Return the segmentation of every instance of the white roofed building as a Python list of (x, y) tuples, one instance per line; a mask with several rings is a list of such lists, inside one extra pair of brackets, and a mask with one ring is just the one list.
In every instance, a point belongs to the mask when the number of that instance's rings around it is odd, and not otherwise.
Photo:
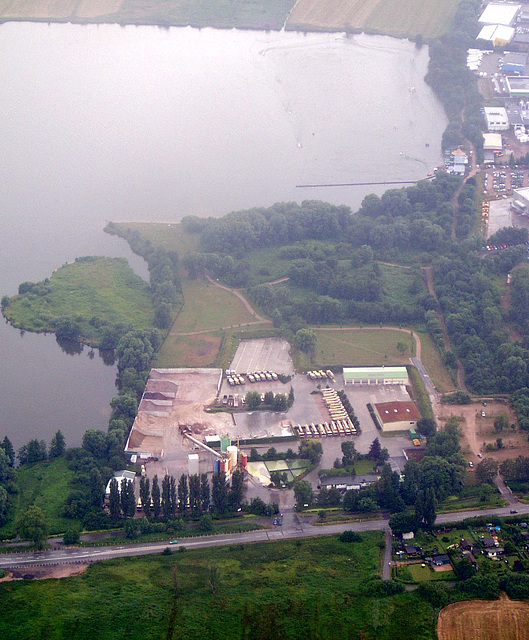
[(509, 129), (509, 121), (506, 109), (503, 107), (485, 107), (484, 109), (488, 132), (494, 132), (505, 131)]
[(494, 47), (499, 47), (504, 46), (510, 43), (514, 37), (515, 33), (515, 29), (511, 27), (495, 24), (493, 25), (485, 25), (479, 33), (476, 39), (479, 40), (484, 40), (492, 43)]
[(479, 24), (490, 25), (500, 25), (510, 27), (514, 25), (517, 16), (521, 8), (521, 4), (497, 3), (491, 2), (485, 8), (479, 19)]

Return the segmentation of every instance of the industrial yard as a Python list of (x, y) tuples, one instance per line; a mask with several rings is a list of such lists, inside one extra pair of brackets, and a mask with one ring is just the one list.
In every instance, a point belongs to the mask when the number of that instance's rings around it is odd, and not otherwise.
[[(386, 429), (381, 418), (373, 418), (369, 408), (410, 406), (414, 408), (406, 388), (407, 373), (404, 367), (363, 368), (353, 385), (354, 369), (345, 369), (346, 373), (316, 372), (295, 375), (287, 342), (279, 339), (242, 340), (229, 369), (153, 369), (145, 390), (126, 448), (127, 452), (145, 462), (148, 476), (169, 474), (177, 477), (183, 474), (225, 472), (229, 475), (238, 465), (248, 470), (247, 499), (256, 495), (266, 497), (271, 471), (285, 472), (290, 481), (306, 470), (304, 465), (253, 463), (248, 466), (248, 457), (252, 448), (263, 454), (272, 445), (277, 451), (296, 450), (304, 438), (319, 439), (324, 449), (320, 465), (324, 468), (332, 467), (334, 460), (342, 455), (341, 442), (353, 439), (359, 453), (367, 453), (373, 440), (378, 437), (389, 453), (391, 466), (398, 471), (405, 465), (404, 449), (413, 447), (408, 432), (411, 422), (405, 422), (396, 430)], [(293, 403), (287, 410), (277, 411), (267, 407), (250, 410), (244, 401), (248, 392), (255, 392), (262, 398), (293, 394)], [(308, 478), (316, 488), (317, 476), (312, 472)]]

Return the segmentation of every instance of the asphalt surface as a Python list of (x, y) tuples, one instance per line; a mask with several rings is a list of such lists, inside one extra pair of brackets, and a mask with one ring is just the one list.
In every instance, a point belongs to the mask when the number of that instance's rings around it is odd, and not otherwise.
[[(383, 576), (387, 580), (390, 574), (391, 538), (388, 534), (389, 526), (388, 519), (367, 520), (363, 522), (323, 525), (318, 525), (303, 523), (292, 510), (284, 513), (283, 526), (268, 530), (261, 530), (237, 534), (229, 534), (196, 538), (185, 538), (174, 545), (175, 549), (182, 546), (187, 549), (259, 542), (337, 534), (345, 530), (364, 531), (381, 530), (386, 532), (386, 549), (384, 557)], [(159, 553), (169, 546), (168, 541), (152, 543), (141, 543), (126, 545), (89, 548), (69, 548), (36, 552), (23, 552), (0, 555), (0, 568), (11, 569), (20, 569), (25, 567), (77, 563), (81, 564), (121, 557), (138, 556)], [(436, 525), (451, 522), (459, 522), (471, 517), (486, 516), (509, 516), (512, 505), (503, 508), (456, 512), (438, 515)], [(529, 514), (529, 505), (516, 503), (518, 514)]]

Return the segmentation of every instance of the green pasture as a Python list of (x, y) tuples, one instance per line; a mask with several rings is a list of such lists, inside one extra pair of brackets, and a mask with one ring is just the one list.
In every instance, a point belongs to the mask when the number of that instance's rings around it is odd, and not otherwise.
[(60, 513), (66, 499), (71, 490), (70, 483), (74, 476), (74, 472), (68, 469), (67, 461), (63, 456), (49, 461), (36, 463), (31, 465), (22, 465), (16, 470), (18, 492), (12, 495), (12, 507), (10, 511), (10, 518), (7, 524), (0, 528), (0, 538), (8, 538), (14, 535), (14, 525), (19, 515), (26, 510), (28, 506), (34, 504), (44, 510), (50, 529), (51, 534), (62, 533), (73, 525), (78, 525), (77, 521), (62, 517)]
[(84, 575), (58, 580), (26, 581), (0, 583), (0, 636), (4, 640), (47, 638), (130, 640), (207, 640), (215, 638), (263, 638), (306, 639), (363, 638), (367, 640), (408, 640), (414, 638), (435, 640), (434, 618), (430, 608), (416, 592), (405, 592), (395, 596), (375, 597), (382, 532), (361, 533), (362, 542), (344, 543), (333, 537), (254, 544), (239, 544), (218, 548), (177, 551), (170, 555), (120, 559), (93, 564)]
[(153, 311), (149, 285), (133, 272), (124, 258), (92, 257), (88, 259), (80, 259), (59, 268), (45, 281), (38, 284), (38, 292), (29, 292), (18, 295), (11, 299), (4, 311), (5, 316), (16, 326), (31, 331), (53, 331), (55, 320), (63, 316), (68, 316), (80, 323), (82, 340), (98, 345), (99, 329), (89, 321), (94, 318), (111, 324), (122, 323), (131, 323), (136, 328), (149, 328), (153, 326)]
[(170, 331), (177, 334), (201, 331), (213, 331), (223, 328), (236, 327), (241, 324), (255, 322), (256, 318), (246, 309), (242, 302), (231, 292), (216, 286), (208, 281), (200, 279), (193, 280), (185, 278), (182, 282), (182, 287), (185, 303)]
[[(333, 329), (318, 329), (314, 360), (322, 366), (336, 364), (355, 366), (408, 364), (410, 356), (415, 355), (415, 344), (409, 331), (400, 331), (396, 329), (355, 328), (341, 330)], [(404, 354), (400, 353), (397, 349), (398, 342), (405, 342), (408, 348)]]

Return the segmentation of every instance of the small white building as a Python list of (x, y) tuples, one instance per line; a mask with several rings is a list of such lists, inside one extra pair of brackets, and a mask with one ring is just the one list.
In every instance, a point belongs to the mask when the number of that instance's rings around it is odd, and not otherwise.
[(506, 109), (503, 107), (485, 107), (484, 109), (488, 132), (508, 131), (510, 125)]
[(466, 168), (468, 164), (468, 156), (462, 149), (457, 149), (453, 151), (452, 150), (451, 155), (453, 164), (452, 167), (452, 172), (461, 175), (465, 173)]
[(529, 211), (529, 188), (522, 188), (513, 190), (513, 195), (512, 208), (519, 213), (527, 214)]
[(135, 472), (126, 470), (121, 470), (114, 472), (114, 476), (108, 482), (105, 491), (106, 496), (110, 495), (110, 486), (112, 479), (116, 479), (118, 486), (118, 492), (122, 491), (121, 490), (121, 484), (123, 480), (131, 480), (134, 484), (135, 476), (136, 476)]

